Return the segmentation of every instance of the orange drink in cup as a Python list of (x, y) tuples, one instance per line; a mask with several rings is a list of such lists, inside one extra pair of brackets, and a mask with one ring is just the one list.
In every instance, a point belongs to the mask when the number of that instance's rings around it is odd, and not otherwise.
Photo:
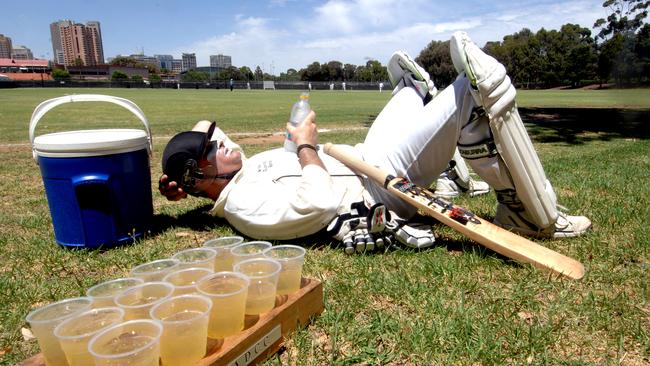
[(159, 366), (160, 352), (160, 339), (163, 330), (162, 326), (159, 322), (148, 319), (139, 319), (116, 324), (104, 330), (93, 336), (89, 342), (88, 348), (89, 352), (93, 357), (95, 366)]
[(265, 241), (253, 241), (240, 244), (231, 248), (231, 254), (233, 258), (233, 266), (239, 262), (249, 259), (259, 258), (263, 258), (263, 251), (271, 247), (273, 245), (269, 242)]
[(270, 311), (275, 307), (275, 301), (277, 286), (281, 265), (278, 261), (267, 258), (257, 258), (245, 260), (234, 265), (235, 272), (240, 272), (248, 277), (250, 282), (246, 304), (246, 314), (251, 315), (256, 315)]
[(203, 247), (211, 248), (216, 250), (217, 254), (215, 258), (214, 269), (215, 272), (224, 271), (232, 271), (233, 259), (230, 249), (244, 242), (244, 238), (240, 236), (229, 236), (227, 237), (222, 237), (209, 240), (203, 243)]
[(88, 343), (92, 336), (113, 325), (123, 322), (124, 310), (117, 307), (105, 307), (103, 308), (95, 308), (75, 315), (65, 320), (54, 329), (54, 333), (60, 343), (61, 347), (65, 354), (69, 366), (80, 366), (93, 365), (94, 361), (92, 356), (88, 351)]
[(214, 270), (214, 263), (217, 253), (215, 249), (202, 247), (203, 248), (194, 248), (181, 251), (173, 255), (172, 258), (179, 261), (179, 269), (198, 267), (199, 268), (204, 268)]
[(209, 317), (212, 303), (209, 298), (199, 295), (182, 295), (170, 298), (154, 306), (150, 311), (151, 318), (160, 322), (163, 327), (163, 331), (160, 342), (161, 348), (161, 358), (163, 366), (176, 366), (191, 365), (202, 359), (206, 352)]
[(26, 320), (30, 325), (31, 329), (37, 340), (44, 357), (47, 365), (59, 365), (68, 366), (67, 360), (58, 340), (54, 334), (54, 329), (65, 320), (75, 315), (90, 309), (92, 304), (92, 299), (88, 297), (78, 297), (64, 300), (46, 305), (32, 311), (27, 315)]
[(181, 269), (166, 275), (163, 281), (171, 283), (175, 287), (173, 295), (176, 296), (187, 294), (197, 293), (196, 285), (201, 279), (213, 273), (212, 270), (204, 268), (187, 268), (185, 269)]
[(292, 245), (278, 245), (267, 249), (263, 252), (265, 257), (277, 260), (282, 266), (279, 277), (277, 288), (277, 295), (287, 295), (295, 292), (300, 289), (302, 274), (302, 270), (306, 251), (303, 247)]
[(179, 261), (171, 258), (156, 260), (141, 264), (131, 269), (130, 276), (140, 278), (146, 282), (157, 281), (161, 281), (165, 275), (177, 269), (179, 265)]
[(172, 296), (174, 290), (174, 286), (167, 282), (146, 282), (142, 284), (135, 286), (127, 290), (115, 298), (115, 303), (125, 311), (124, 320), (145, 319), (149, 319), (149, 310), (155, 305)]
[(93, 302), (92, 307), (95, 308), (109, 307), (116, 306), (114, 302), (114, 297), (126, 290), (134, 286), (144, 283), (144, 280), (140, 278), (129, 277), (127, 278), (120, 278), (100, 283), (90, 288), (86, 291), (86, 295), (92, 298)]
[(209, 337), (215, 339), (221, 339), (238, 333), (243, 330), (244, 326), (247, 293), (250, 280), (244, 275), (239, 273), (223, 271), (215, 273), (204, 278), (197, 284), (197, 288), (200, 294), (205, 296), (211, 299), (213, 304), (210, 316), (208, 332)]

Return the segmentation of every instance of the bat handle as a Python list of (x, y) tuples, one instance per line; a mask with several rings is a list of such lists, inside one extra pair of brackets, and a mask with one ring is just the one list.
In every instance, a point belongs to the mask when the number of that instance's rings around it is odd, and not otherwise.
[(324, 152), (338, 160), (353, 170), (366, 176), (370, 179), (381, 185), (385, 186), (388, 178), (389, 181), (392, 177), (382, 170), (372, 165), (353, 155), (341, 148), (331, 143), (326, 143), (323, 148)]

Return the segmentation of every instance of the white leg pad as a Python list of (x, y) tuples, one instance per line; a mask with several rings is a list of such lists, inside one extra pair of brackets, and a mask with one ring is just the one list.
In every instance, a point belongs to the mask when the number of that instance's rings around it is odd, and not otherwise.
[(552, 186), (546, 177), (540, 161), (515, 105), (508, 111), (490, 119), (490, 125), (498, 151), (508, 169), (516, 190), (517, 195), (521, 201), (530, 219), (542, 229), (552, 226), (556, 221), (558, 216), (557, 209), (557, 198)]

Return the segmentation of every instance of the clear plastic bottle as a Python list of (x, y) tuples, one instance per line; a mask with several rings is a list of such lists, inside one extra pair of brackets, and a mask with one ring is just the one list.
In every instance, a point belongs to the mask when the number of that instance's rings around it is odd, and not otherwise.
[[(290, 116), (289, 121), (292, 125), (296, 126), (302, 122), (303, 122), (311, 110), (309, 103), (309, 93), (304, 92), (300, 95), (300, 99), (293, 105)], [(296, 152), (297, 147), (295, 143), (291, 140), (291, 136), (287, 130), (284, 146), (285, 150), (292, 152)]]

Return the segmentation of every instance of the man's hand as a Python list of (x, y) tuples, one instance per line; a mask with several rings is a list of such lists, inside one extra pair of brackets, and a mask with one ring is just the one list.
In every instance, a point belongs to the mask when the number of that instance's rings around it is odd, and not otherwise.
[(187, 193), (183, 191), (183, 189), (178, 186), (177, 182), (173, 181), (170, 181), (167, 175), (163, 174), (159, 180), (159, 189), (160, 193), (164, 196), (170, 201), (178, 201), (187, 197)]
[(289, 122), (287, 122), (287, 130), (291, 136), (293, 142), (295, 142), (297, 146), (304, 144), (307, 144), (315, 146), (318, 142), (318, 136), (317, 127), (315, 123), (316, 115), (314, 111), (311, 111), (307, 116), (304, 121), (297, 125), (298, 126), (294, 126)]

